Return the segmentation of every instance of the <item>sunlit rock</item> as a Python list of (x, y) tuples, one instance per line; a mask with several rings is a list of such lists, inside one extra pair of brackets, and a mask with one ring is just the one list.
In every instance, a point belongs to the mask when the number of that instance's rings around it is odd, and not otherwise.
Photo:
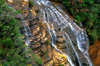
[(50, 61), (43, 65), (46, 66), (53, 66), (53, 60)]
[(29, 2), (29, 0), (24, 0), (25, 2)]
[(33, 36), (37, 35), (39, 33), (40, 27), (35, 27), (37, 28), (32, 29), (34, 28), (31, 28), (31, 32)]
[(46, 36), (46, 32), (44, 32), (46, 31), (42, 32), (41, 40), (42, 39)]
[(13, 3), (13, 0), (8, 0), (8, 2)]
[(42, 58), (42, 62), (45, 63), (48, 61), (50, 61), (52, 58), (52, 50), (50, 45), (47, 46), (48, 49), (44, 56)]
[(31, 36), (30, 39), (31, 40), (35, 41), (36, 40), (40, 38), (41, 37), (41, 33), (39, 33), (39, 34), (35, 36)]
[(48, 38), (47, 37), (43, 37), (45, 38), (41, 39), (41, 42), (42, 44), (46, 42)]
[(36, 18), (37, 18), (37, 15), (33, 7), (32, 8), (31, 10), (30, 8), (30, 14), (29, 12), (30, 17), (30, 21), (31, 21)]
[(54, 49), (53, 52), (53, 58), (55, 66), (58, 66), (66, 63), (67, 61), (66, 56), (63, 55), (58, 52)]

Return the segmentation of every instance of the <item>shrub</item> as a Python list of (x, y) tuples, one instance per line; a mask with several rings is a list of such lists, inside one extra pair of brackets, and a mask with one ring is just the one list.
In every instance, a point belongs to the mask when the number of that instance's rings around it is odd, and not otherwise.
[[(13, 9), (14, 8), (9, 7), (6, 5), (2, 3), (1, 7), (0, 8), (0, 66), (23, 66), (27, 65), (31, 63), (31, 64), (35, 64), (40, 65), (41, 63), (41, 59), (39, 58), (38, 60), (38, 56), (34, 55), (31, 54), (32, 53), (32, 49), (28, 48), (29, 49), (25, 50), (27, 46), (25, 45), (24, 41), (20, 38), (18, 38), (22, 35), (19, 33), (20, 23), (21, 21), (14, 18), (15, 14), (14, 16), (15, 12), (17, 15), (17, 13), (22, 11), (18, 10), (16, 13)], [(37, 58), (35, 59), (37, 60), (33, 59), (30, 59), (33, 57)], [(30, 53), (31, 55), (30, 57), (29, 55)], [(37, 63), (32, 63), (35, 62)], [(26, 57), (27, 56), (29, 57)]]
[(32, 7), (34, 6), (33, 0), (29, 0), (29, 6)]
[[(96, 40), (100, 39), (100, 25), (99, 27), (100, 23), (100, 15), (99, 17), (100, 12), (100, 8), (99, 4), (100, 6), (100, 1), (98, 0), (99, 1), (93, 0), (89, 0), (91, 1), (84, 0), (81, 2), (77, 0), (71, 1), (68, 5), (69, 0), (64, 0), (60, 1), (62, 0), (56, 0), (59, 2), (63, 2), (61, 3), (65, 5), (64, 6), (68, 9), (68, 12), (73, 16), (74, 16), (76, 20), (75, 21), (78, 25), (78, 21), (79, 23), (81, 21), (83, 24), (84, 28), (86, 28), (86, 30), (89, 36), (90, 42), (91, 44), (95, 42)], [(89, 33), (91, 32), (94, 31), (95, 33), (96, 34)], [(73, 5), (72, 3), (73, 1)]]

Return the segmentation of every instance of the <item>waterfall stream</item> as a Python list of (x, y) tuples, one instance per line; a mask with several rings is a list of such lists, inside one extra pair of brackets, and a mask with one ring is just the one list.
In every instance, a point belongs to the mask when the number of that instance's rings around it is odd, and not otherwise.
[[(62, 10), (62, 8), (58, 5), (54, 3), (47, 0), (34, 0), (34, 6), (37, 10), (38, 7), (39, 11), (39, 15), (38, 15), (40, 20), (40, 22), (41, 20), (44, 25), (45, 23), (48, 28), (47, 29), (49, 33), (51, 36), (51, 41), (52, 39), (51, 45), (56, 49), (62, 54), (65, 56), (66, 56), (66, 58), (70, 64), (71, 66), (93, 66), (93, 65), (89, 57), (88, 53), (89, 41), (86, 33), (84, 29), (79, 27), (66, 13), (66, 12)], [(61, 31), (62, 33), (63, 38), (65, 39), (66, 47), (67, 47), (66, 50), (67, 48), (66, 52), (64, 51), (62, 51), (55, 46), (56, 44), (57, 35), (56, 37), (56, 31)], [(76, 65), (76, 64), (73, 58), (73, 53), (75, 57), (77, 62), (78, 62), (78, 65)], [(75, 40), (76, 40), (76, 45), (73, 41), (73, 35)], [(69, 50), (72, 49), (71, 51)], [(83, 65), (86, 64), (88, 65)]]

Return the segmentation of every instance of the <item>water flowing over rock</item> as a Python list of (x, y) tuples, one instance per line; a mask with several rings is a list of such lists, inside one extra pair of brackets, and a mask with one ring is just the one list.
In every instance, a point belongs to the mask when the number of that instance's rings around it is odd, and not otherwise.
[[(71, 66), (93, 66), (93, 65), (89, 57), (88, 52), (89, 43), (87, 35), (84, 29), (81, 28), (70, 18), (69, 17), (66, 13), (65, 10), (64, 12), (60, 6), (53, 3), (47, 0), (34, 0), (34, 5), (37, 11), (38, 8), (39, 10), (39, 15), (38, 15), (41, 22), (47, 26), (47, 29), (50, 35), (51, 39), (51, 45), (60, 53), (65, 56), (66, 56), (66, 57), (68, 61)], [(62, 45), (57, 44), (60, 43), (62, 44), (65, 43), (66, 47), (64, 46), (64, 48), (61, 48)], [(55, 33), (59, 31), (62, 31), (60, 32), (62, 33), (58, 34)], [(60, 46), (60, 49), (57, 47)]]
[[(15, 10), (22, 10), (23, 14), (23, 15), (14, 16), (16, 17), (14, 18), (20, 19), (22, 22), (20, 30), (21, 35), (22, 34), (24, 34), (24, 39), (28, 47), (31, 47), (33, 51), (33, 54), (37, 54), (38, 56), (42, 58), (42, 66), (58, 66), (62, 65), (67, 66), (93, 66), (93, 65), (89, 57), (88, 52), (89, 43), (87, 35), (84, 29), (79, 27), (67, 14), (66, 11), (63, 11), (64, 6), (59, 4), (54, 4), (56, 3), (51, 2), (48, 0), (33, 0), (34, 2), (34, 7), (30, 8), (29, 9), (28, 2), (30, 0), (17, 0), (12, 3), (15, 3), (11, 6), (13, 6)], [(24, 17), (25, 19), (22, 18)], [(21, 4), (18, 4), (19, 3)]]

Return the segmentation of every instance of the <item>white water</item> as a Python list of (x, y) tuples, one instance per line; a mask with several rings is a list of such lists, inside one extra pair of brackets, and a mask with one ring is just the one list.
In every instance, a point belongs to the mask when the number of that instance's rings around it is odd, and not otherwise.
[[(78, 61), (78, 65), (81, 66), (83, 66), (82, 62), (80, 57), (81, 57), (78, 52), (79, 50), (82, 54), (83, 59), (87, 60), (86, 61), (86, 64), (90, 65), (88, 66), (93, 66), (93, 65), (89, 57), (88, 53), (89, 41), (86, 33), (84, 29), (80, 28), (75, 22), (74, 23), (72, 19), (70, 23), (69, 20), (72, 18), (68, 18), (70, 17), (61, 9), (62, 8), (58, 6), (60, 5), (57, 5), (47, 0), (34, 0), (34, 4), (35, 8), (40, 10), (39, 15), (40, 20), (47, 25), (48, 29), (49, 34), (50, 33), (52, 41), (51, 44), (53, 47), (59, 51), (64, 55), (68, 58), (67, 59), (69, 62), (71, 66), (76, 66), (73, 61), (71, 54), (73, 52), (66, 52), (66, 54), (63, 54), (63, 52), (62, 52), (55, 46), (56, 42), (56, 31), (59, 29), (64, 32), (62, 33), (63, 37), (64, 39), (65, 37), (67, 49), (69, 50), (68, 45), (72, 48), (72, 50), (75, 54)], [(71, 39), (69, 34), (67, 33), (67, 29), (71, 29), (71, 30), (76, 38), (77, 44), (77, 48), (76, 48)]]
[(21, 19), (21, 21), (24, 27), (24, 32), (25, 30), (24, 34), (25, 32), (24, 36), (25, 34), (25, 42), (28, 47), (30, 42), (29, 40), (30, 30), (30, 29), (28, 25), (27, 25), (25, 21), (20, 14), (19, 15)]

